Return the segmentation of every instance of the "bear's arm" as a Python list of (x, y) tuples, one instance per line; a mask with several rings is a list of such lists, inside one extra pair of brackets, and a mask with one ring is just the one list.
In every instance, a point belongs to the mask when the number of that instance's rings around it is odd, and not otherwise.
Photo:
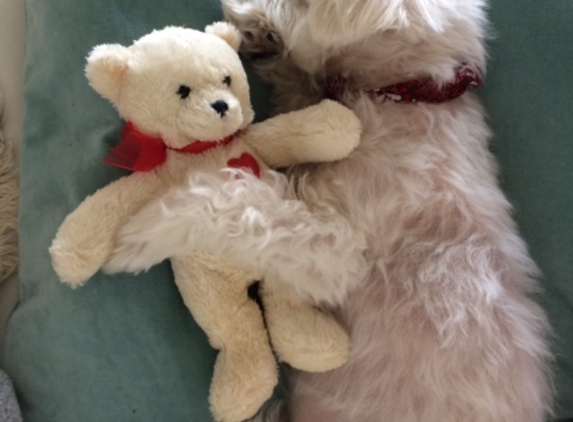
[(243, 140), (254, 148), (265, 163), (271, 167), (278, 168), (306, 162), (328, 162), (337, 160), (347, 157), (358, 144), (361, 133), (361, 124), (359, 120), (351, 110), (331, 100), (325, 100), (318, 104), (296, 111), (279, 115), (260, 123), (254, 124), (247, 128), (243, 135)]
[(115, 236), (121, 225), (147, 202), (156, 195), (163, 186), (163, 182), (152, 172), (146, 173), (135, 173), (113, 182), (97, 191), (92, 195), (88, 197), (70, 214), (66, 218), (60, 227), (50, 248), (50, 252), (53, 266), (60, 279), (74, 287), (82, 284), (99, 270), (113, 249)]

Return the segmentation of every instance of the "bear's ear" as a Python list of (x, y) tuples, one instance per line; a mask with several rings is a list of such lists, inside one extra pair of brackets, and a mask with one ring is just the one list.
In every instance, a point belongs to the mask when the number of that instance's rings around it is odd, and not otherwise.
[(88, 57), (85, 72), (88, 80), (93, 89), (105, 98), (115, 104), (119, 96), (123, 72), (128, 68), (128, 64), (132, 54), (128, 48), (117, 44), (103, 44), (95, 47)]
[(240, 31), (236, 27), (229, 23), (225, 22), (216, 22), (215, 24), (209, 25), (204, 29), (206, 33), (215, 35), (219, 37), (225, 41), (236, 51), (238, 51), (240, 46), (242, 37)]

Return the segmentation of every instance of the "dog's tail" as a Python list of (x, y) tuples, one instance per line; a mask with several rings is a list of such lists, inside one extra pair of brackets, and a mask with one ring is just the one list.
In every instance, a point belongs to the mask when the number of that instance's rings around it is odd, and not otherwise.
[(253, 279), (265, 276), (267, 283), (283, 283), (296, 290), (298, 296), (316, 302), (340, 303), (349, 289), (357, 285), (364, 277), (367, 267), (363, 254), (366, 244), (365, 237), (355, 231), (346, 219), (332, 210), (314, 210), (302, 201), (295, 199), (293, 188), (286, 176), (276, 173), (268, 173), (269, 181), (263, 182), (255, 176), (239, 170), (232, 174), (230, 170), (217, 174), (197, 173), (190, 176), (188, 185), (170, 190), (160, 199), (151, 202), (127, 221), (117, 235), (115, 248), (104, 267), (107, 272), (129, 271), (134, 272), (145, 270), (167, 258), (191, 255), (195, 253), (209, 253), (227, 257), (241, 267), (253, 271)]

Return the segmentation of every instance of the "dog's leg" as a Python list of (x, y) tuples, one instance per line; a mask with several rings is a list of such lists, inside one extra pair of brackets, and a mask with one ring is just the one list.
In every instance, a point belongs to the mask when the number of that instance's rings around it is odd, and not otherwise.
[(272, 88), (271, 102), (273, 115), (301, 109), (318, 103), (327, 96), (322, 85), (319, 83), (307, 73), (302, 70), (288, 57), (284, 57), (256, 60), (252, 62), (256, 73), (266, 82), (270, 84)]
[(241, 53), (251, 60), (267, 59), (271, 59), (275, 60), (280, 58), (284, 52), (283, 40), (272, 25), (267, 15), (268, 11), (254, 2), (238, 0), (224, 0), (222, 3), (223, 11), (226, 19), (234, 25), (242, 33)]
[(243, 36), (240, 53), (251, 60), (256, 73), (274, 89), (271, 99), (273, 106), (273, 114), (296, 110), (317, 103), (324, 98), (324, 90), (316, 81), (294, 63), (282, 38), (279, 34), (279, 29), (274, 27), (269, 15), (270, 9), (265, 9), (254, 2), (235, 0), (226, 0), (222, 2), (225, 18), (239, 29)]

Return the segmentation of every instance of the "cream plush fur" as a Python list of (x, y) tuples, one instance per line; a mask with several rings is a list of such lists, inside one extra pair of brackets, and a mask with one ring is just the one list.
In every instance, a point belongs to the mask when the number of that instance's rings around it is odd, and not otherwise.
[[(270, 395), (277, 381), (276, 365), (268, 337), (280, 359), (297, 368), (312, 371), (327, 371), (345, 363), (348, 353), (348, 339), (344, 330), (333, 318), (316, 310), (308, 301), (300, 300), (291, 287), (290, 278), (330, 292), (359, 282), (364, 272), (363, 237), (352, 230), (345, 218), (328, 208), (315, 213), (295, 197), (286, 179), (268, 168), (310, 161), (335, 161), (348, 155), (358, 143), (361, 126), (353, 112), (331, 100), (254, 125), (246, 75), (237, 53), (241, 34), (229, 23), (217, 23), (201, 31), (171, 27), (144, 36), (131, 46), (100, 45), (89, 54), (86, 72), (91, 86), (117, 108), (121, 116), (147, 135), (161, 138), (169, 148), (181, 148), (197, 140), (217, 140), (235, 133), (235, 140), (197, 155), (169, 150), (165, 163), (148, 172), (136, 172), (97, 191), (64, 220), (50, 248), (53, 266), (63, 282), (77, 288), (104, 265), (107, 271), (138, 270), (170, 257), (176, 281), (185, 303), (213, 346), (220, 350), (211, 387), (210, 404), (217, 421), (238, 422), (253, 415)], [(138, 250), (118, 246), (111, 260), (115, 236), (131, 215), (141, 210), (149, 226), (157, 219), (177, 217), (164, 212), (173, 197), (159, 198), (166, 192), (183, 196), (200, 218), (196, 227), (182, 227), (174, 234), (198, 241), (196, 249), (179, 250), (166, 243), (152, 250), (145, 245)], [(229, 161), (246, 153), (255, 157), (261, 169), (260, 179), (241, 169), (222, 171)], [(247, 295), (249, 285), (265, 276), (262, 293), (269, 335), (258, 307)], [(207, 191), (220, 192), (220, 202), (212, 206), (201, 199)], [(239, 233), (228, 230), (253, 217), (253, 229)], [(251, 256), (234, 256), (243, 244), (250, 245)], [(239, 208), (253, 206), (243, 214), (235, 212)], [(225, 102), (225, 110), (215, 105)], [(234, 195), (238, 187), (245, 190)]]
[[(543, 422), (551, 414), (552, 390), (548, 369), (551, 358), (547, 337), (549, 329), (545, 314), (532, 298), (537, 289), (537, 271), (510, 215), (510, 205), (497, 185), (497, 166), (488, 149), (489, 132), (478, 100), (470, 91), (454, 100), (440, 104), (373, 103), (364, 93), (363, 88), (374, 89), (430, 75), (438, 84), (452, 79), (456, 67), (465, 62), (479, 72), (485, 74), (487, 26), (483, 0), (222, 0), (226, 15), (243, 33), (242, 51), (252, 59), (261, 76), (274, 85), (277, 111), (288, 111), (316, 103), (324, 98), (327, 79), (340, 74), (349, 80), (341, 101), (355, 111), (365, 128), (359, 146), (348, 158), (332, 164), (298, 166), (291, 172), (298, 194), (312, 209), (334, 209), (347, 217), (356, 232), (367, 237), (368, 274), (365, 283), (354, 289), (333, 312), (350, 329), (352, 348), (347, 364), (336, 370), (320, 374), (291, 371), (288, 396), (257, 417), (257, 421), (330, 422)], [(327, 299), (334, 295), (324, 288), (320, 293)]]

